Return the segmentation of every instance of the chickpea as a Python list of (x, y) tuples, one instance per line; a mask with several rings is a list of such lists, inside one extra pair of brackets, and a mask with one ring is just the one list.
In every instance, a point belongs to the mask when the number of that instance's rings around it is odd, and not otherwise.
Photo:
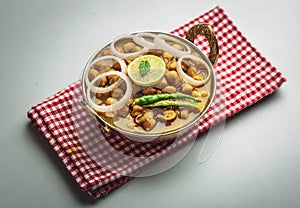
[(102, 52), (102, 56), (112, 55), (112, 53), (108, 47), (107, 49), (106, 49)]
[(93, 68), (99, 71), (101, 71), (105, 69), (106, 69), (107, 65), (106, 66), (103, 62), (99, 61), (93, 64)]
[(171, 60), (173, 61), (168, 62), (166, 67), (168, 68), (166, 69), (172, 70), (176, 70), (177, 62), (175, 60)]
[(95, 69), (93, 69), (93, 68), (89, 70), (88, 73), (88, 77), (90, 81), (94, 79), (98, 74), (99, 76), (99, 72)]
[(197, 97), (201, 96), (200, 95), (199, 91), (197, 90), (193, 90), (192, 92), (192, 96)]
[(129, 114), (134, 118), (138, 117), (136, 116), (142, 115), (142, 112), (138, 111), (133, 111)]
[(108, 98), (107, 98), (105, 103), (107, 104), (105, 105), (111, 105), (117, 102), (117, 99), (110, 97)]
[(190, 63), (186, 60), (182, 60), (181, 64), (182, 62), (182, 67), (183, 71), (185, 71), (191, 66)]
[(141, 124), (143, 128), (147, 131), (151, 130), (156, 124), (156, 120), (153, 118), (154, 114), (152, 111), (147, 111), (142, 115), (137, 115), (135, 118), (135, 122), (140, 125)]
[(163, 90), (163, 92), (168, 93), (175, 93), (176, 92), (176, 88), (173, 86), (166, 86)]
[(124, 53), (125, 52), (121, 44), (119, 44), (115, 46), (115, 49), (119, 52)]
[(182, 86), (182, 92), (188, 94), (192, 94), (193, 88), (190, 84), (186, 83), (183, 83)]
[(153, 119), (154, 115), (153, 111), (149, 110), (144, 113), (145, 120), (148, 120)]
[(105, 77), (101, 77), (98, 81), (99, 83), (99, 87), (103, 87), (107, 85), (108, 81), (107, 77), (103, 76)]
[(116, 88), (111, 91), (111, 96), (114, 98), (118, 98), (116, 99), (123, 97), (124, 95), (124, 93), (122, 89), (120, 88)]
[(153, 119), (151, 119), (147, 121), (143, 122), (143, 126), (144, 130), (149, 131), (155, 127), (157, 121), (156, 120), (152, 118)]
[(179, 77), (176, 71), (171, 71), (167, 72), (165, 76), (168, 82), (171, 83), (176, 83), (176, 81), (177, 81)]
[(175, 57), (173, 55), (166, 52), (162, 54), (162, 56), (163, 58), (168, 60), (169, 61)]
[(143, 111), (143, 107), (142, 107), (139, 105), (133, 105), (132, 110), (135, 111)]
[(133, 99), (129, 99), (127, 104), (129, 105), (133, 104), (134, 100)]
[(156, 90), (155, 94), (162, 94), (162, 91), (160, 90)]
[(193, 78), (193, 79), (201, 81), (202, 79), (203, 81), (203, 77), (201, 75), (197, 74), (198, 75), (194, 75)]
[(163, 51), (159, 49), (150, 49), (148, 53), (152, 55), (158, 56), (162, 56)]
[(101, 99), (99, 100), (105, 101), (109, 96), (110, 98), (111, 94), (110, 92), (105, 92), (107, 93), (96, 93), (96, 98)]
[(201, 71), (199, 75), (203, 77), (202, 78), (208, 77), (207, 76), (207, 72), (203, 71)]
[(142, 92), (144, 95), (148, 95), (155, 94), (156, 93), (156, 89), (152, 88), (153, 87), (150, 87), (143, 89)]
[[(107, 76), (108, 80), (114, 79), (112, 78), (115, 76), (117, 75), (109, 75)], [(116, 70), (112, 68), (111, 69), (110, 67), (109, 72), (115, 72)]]
[(176, 43), (171, 45), (173, 46), (171, 47), (173, 47), (178, 50), (183, 51), (184, 51), (184, 48), (180, 45)]
[(132, 52), (137, 52), (142, 50), (142, 47), (140, 46), (135, 45), (137, 46), (134, 47)]
[(112, 67), (113, 68), (119, 71), (121, 70), (121, 66), (119, 62), (115, 62)]
[(186, 72), (190, 77), (194, 77), (196, 75), (197, 71), (197, 70), (194, 66), (190, 66), (187, 70), (187, 72)]
[(136, 45), (136, 44), (132, 42), (128, 42), (124, 44), (123, 47), (125, 53), (128, 53), (133, 52), (134, 48)]
[(157, 119), (161, 122), (165, 123), (166, 121), (163, 115), (162, 114), (158, 114), (157, 117)]
[(201, 56), (199, 55), (200, 54), (193, 51), (191, 54), (197, 57), (201, 58)]
[(187, 119), (189, 116), (189, 111), (187, 109), (184, 109), (180, 110), (178, 117), (182, 119)]
[(115, 75), (111, 75), (113, 76), (109, 81), (109, 83), (110, 85), (116, 82), (119, 78), (119, 76)]
[(136, 117), (140, 115), (142, 115), (143, 107), (142, 107), (138, 105), (133, 105), (131, 113), (130, 113), (132, 117)]
[(201, 93), (201, 97), (207, 97), (208, 96), (208, 92), (206, 91), (202, 91)]

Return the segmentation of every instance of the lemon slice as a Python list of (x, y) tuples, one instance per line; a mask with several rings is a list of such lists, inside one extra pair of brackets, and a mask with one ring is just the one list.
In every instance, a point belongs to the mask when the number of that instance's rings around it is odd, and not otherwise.
[[(160, 82), (160, 81), (163, 77), (165, 73), (165, 67), (166, 69), (165, 63), (160, 57), (153, 55), (143, 55), (133, 60), (128, 66), (127, 71), (128, 75), (135, 84), (143, 86), (148, 86), (156, 84)], [(141, 65), (144, 61), (144, 63), (146, 62), (150, 65), (149, 68), (145, 74), (141, 73), (140, 69)]]

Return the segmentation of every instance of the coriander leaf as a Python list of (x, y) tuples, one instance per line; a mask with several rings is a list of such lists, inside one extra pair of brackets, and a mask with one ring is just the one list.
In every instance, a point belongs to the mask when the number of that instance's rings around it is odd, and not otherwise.
[(151, 67), (151, 66), (148, 60), (144, 61), (143, 59), (141, 62), (140, 60), (139, 68), (141, 76), (143, 77), (147, 74)]

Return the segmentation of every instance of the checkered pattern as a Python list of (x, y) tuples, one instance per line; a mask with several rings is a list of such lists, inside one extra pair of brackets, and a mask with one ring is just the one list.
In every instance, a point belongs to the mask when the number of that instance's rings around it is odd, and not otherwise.
[[(102, 131), (97, 123), (78, 102), (81, 97), (81, 81), (76, 82), (31, 108), (28, 115), (33, 125), (41, 131), (82, 190), (87, 191), (94, 199), (105, 195), (115, 188), (123, 184), (150, 164), (156, 160), (163, 158), (194, 140), (199, 134), (207, 130), (216, 123), (230, 116), (251, 105), (280, 87), (286, 80), (277, 69), (252, 46), (232, 22), (220, 7), (216, 7), (208, 12), (192, 20), (170, 33), (184, 37), (190, 27), (200, 22), (209, 23), (213, 28), (218, 39), (220, 54), (218, 62), (215, 67), (217, 78), (217, 87), (216, 96), (211, 106), (198, 125), (194, 126), (191, 131), (172, 142), (165, 142), (157, 144), (133, 142), (113, 132), (109, 134)], [(195, 39), (195, 44), (208, 54), (208, 43), (200, 36)]]

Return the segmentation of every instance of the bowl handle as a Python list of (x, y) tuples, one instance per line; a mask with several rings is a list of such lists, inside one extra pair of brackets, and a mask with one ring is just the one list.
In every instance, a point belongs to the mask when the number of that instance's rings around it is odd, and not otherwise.
[(219, 52), (217, 40), (212, 28), (209, 24), (201, 23), (196, 25), (195, 25), (188, 30), (186, 37), (186, 39), (194, 43), (194, 40), (197, 35), (202, 35), (208, 40), (210, 49), (209, 57), (208, 57), (212, 64), (215, 65), (217, 61)]

